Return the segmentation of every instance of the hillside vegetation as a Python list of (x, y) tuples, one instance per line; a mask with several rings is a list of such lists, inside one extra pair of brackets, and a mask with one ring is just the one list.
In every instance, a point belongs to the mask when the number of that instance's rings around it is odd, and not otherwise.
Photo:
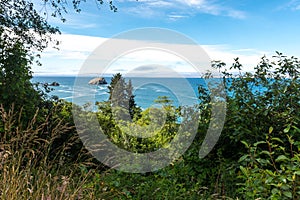
[[(226, 103), (227, 109), (225, 125), (217, 144), (207, 156), (199, 159), (199, 150), (210, 122), (212, 103), (207, 88), (199, 86), (200, 103), (194, 109), (200, 109), (199, 125), (196, 137), (187, 151), (165, 168), (152, 172), (134, 174), (122, 172), (106, 166), (94, 158), (84, 147), (75, 127), (71, 109), (77, 109), (87, 116), (95, 114), (62, 100), (50, 98), (29, 82), (30, 74), (25, 76), (21, 85), (13, 84), (11, 73), (1, 66), (0, 88), (1, 92), (0, 103), (0, 199), (7, 199), (300, 199), (300, 101), (299, 88), (300, 84), (299, 73), (300, 64), (298, 58), (286, 57), (279, 52), (270, 60), (264, 56), (256, 67), (254, 73), (244, 72), (237, 58), (230, 68), (220, 61), (212, 63), (223, 75), (223, 80), (226, 87)], [(114, 88), (122, 98), (111, 98), (106, 102), (98, 102), (96, 116), (106, 136), (120, 148), (137, 153), (152, 152), (168, 144), (177, 135), (179, 123), (178, 119), (182, 112), (192, 112), (192, 110), (173, 106), (171, 101), (166, 97), (162, 97), (156, 101), (161, 104), (161, 108), (153, 110), (141, 110), (135, 103), (130, 81), (123, 78), (121, 74), (116, 74), (109, 88), (111, 94)], [(126, 134), (134, 124), (140, 124), (145, 134), (154, 135), (148, 138), (138, 138)], [(165, 123), (158, 128), (151, 124), (151, 116), (159, 115), (166, 112)], [(124, 109), (128, 111), (131, 122), (119, 123), (114, 116), (121, 114)], [(18, 52), (23, 50), (16, 46), (10, 50)], [(17, 59), (22, 66), (22, 54)], [(206, 74), (205, 78), (211, 78), (211, 74)], [(239, 72), (231, 74), (232, 70)]]

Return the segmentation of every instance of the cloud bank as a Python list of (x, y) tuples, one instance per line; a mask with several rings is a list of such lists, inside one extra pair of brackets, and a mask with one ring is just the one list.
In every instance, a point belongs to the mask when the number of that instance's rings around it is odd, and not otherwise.
[[(78, 35), (67, 34), (57, 35), (57, 39), (61, 41), (60, 50), (48, 48), (43, 52), (41, 61), (44, 65), (40, 66), (33, 66), (34, 75), (77, 75), (83, 63), (94, 50), (100, 45), (108, 39), (106, 38)], [(107, 74), (113, 74), (118, 72), (127, 73), (134, 70), (138, 73), (137, 69), (141, 70), (146, 68), (151, 75), (151, 67), (161, 65), (169, 68), (185, 76), (194, 75), (195, 70), (187, 60), (179, 56), (163, 50), (155, 49), (139, 49), (120, 56), (117, 60), (113, 61), (106, 71)], [(252, 71), (254, 67), (259, 61), (260, 57), (264, 55), (269, 55), (269, 53), (253, 49), (234, 49), (228, 45), (225, 44), (221, 45), (200, 45), (212, 60), (221, 60), (229, 66), (232, 64), (234, 58), (239, 57), (241, 62), (245, 67), (245, 71)], [(182, 48), (184, 44), (165, 44), (168, 45), (174, 45), (170, 48)], [(127, 40), (117, 41), (122, 45), (126, 45)], [(95, 58), (95, 62), (98, 63), (97, 58)]]

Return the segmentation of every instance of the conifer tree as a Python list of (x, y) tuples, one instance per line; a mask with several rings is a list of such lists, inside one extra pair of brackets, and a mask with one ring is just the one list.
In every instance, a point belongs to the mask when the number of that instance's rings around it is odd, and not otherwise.
[(131, 80), (129, 80), (127, 84), (125, 80), (120, 73), (118, 73), (113, 76), (111, 80), (111, 83), (108, 87), (109, 91), (109, 100), (112, 107), (118, 107), (127, 111), (128, 111), (131, 119), (134, 119), (135, 115), (139, 116), (140, 111), (142, 110), (136, 105), (133, 93), (133, 88)]

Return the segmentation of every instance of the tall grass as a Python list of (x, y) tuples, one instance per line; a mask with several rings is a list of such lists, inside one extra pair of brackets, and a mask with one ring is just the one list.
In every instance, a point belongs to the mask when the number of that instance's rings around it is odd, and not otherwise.
[[(63, 134), (68, 133), (75, 131), (74, 127), (57, 117), (53, 117), (57, 111), (44, 116), (39, 109), (27, 124), (21, 124), (26, 120), (22, 120), (22, 110), (16, 112), (13, 105), (7, 112), (0, 104), (0, 199), (6, 200), (15, 199), (36, 199), (49, 200), (56, 199), (60, 200), (71, 199), (139, 199), (143, 198), (152, 199), (184, 199), (191, 195), (200, 199), (214, 198), (215, 200), (216, 196), (213, 197), (196, 184), (191, 188), (185, 188), (184, 184), (177, 180), (179, 178), (177, 172), (184, 171), (179, 164), (174, 170), (163, 170), (149, 175), (137, 174), (128, 174), (119, 172), (111, 169), (103, 171), (100, 166), (100, 170), (89, 167), (86, 162), (82, 162), (81, 157), (89, 157), (86, 151), (82, 150), (78, 160), (72, 161), (66, 161), (65, 157), (70, 153), (70, 147), (79, 140), (78, 135), (74, 132), (74, 136), (63, 142), (58, 144), (64, 144), (58, 147), (57, 140), (61, 140)], [(170, 174), (165, 177), (164, 173)]]
[[(63, 157), (70, 144), (66, 144), (54, 152), (50, 150), (54, 141), (63, 133), (67, 132), (71, 129), (70, 125), (64, 123), (60, 120), (52, 122), (48, 114), (42, 122), (38, 122), (39, 109), (28, 124), (22, 124), (22, 110), (18, 112), (14, 110), (14, 105), (7, 112), (1, 104), (0, 106), (0, 161), (0, 199), (6, 200), (11, 199), (64, 199), (93, 199), (94, 188), (88, 186), (87, 181), (92, 179), (92, 170), (86, 171), (79, 169), (83, 167), (78, 162), (70, 163), (63, 163)], [(48, 127), (51, 122), (51, 128)], [(74, 138), (69, 141), (75, 141)]]

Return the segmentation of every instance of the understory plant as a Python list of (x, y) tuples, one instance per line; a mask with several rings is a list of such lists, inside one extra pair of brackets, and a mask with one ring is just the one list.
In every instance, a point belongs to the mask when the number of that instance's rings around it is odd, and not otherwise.
[[(299, 127), (300, 114), (299, 116), (300, 102), (299, 90), (300, 84), (300, 63), (298, 59), (294, 57), (287, 57), (277, 51), (277, 54), (270, 60), (264, 56), (252, 72), (245, 72), (238, 59), (236, 59), (232, 66), (228, 68), (221, 62), (215, 62), (214, 65), (223, 75), (224, 82), (226, 86), (227, 98), (227, 109), (225, 125), (218, 143), (214, 150), (210, 156), (215, 155), (211, 158), (223, 158), (220, 166), (227, 166), (222, 176), (230, 175), (236, 177), (233, 183), (237, 186), (233, 194), (246, 199), (298, 199), (300, 190), (299, 185), (299, 144), (300, 140)], [(228, 187), (233, 186), (231, 181)]]

